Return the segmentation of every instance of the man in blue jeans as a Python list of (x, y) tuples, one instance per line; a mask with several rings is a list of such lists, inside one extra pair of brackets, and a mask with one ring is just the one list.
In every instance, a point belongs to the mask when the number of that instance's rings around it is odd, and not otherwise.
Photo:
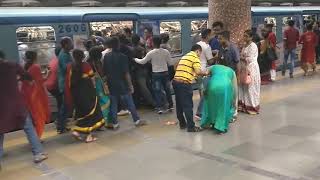
[(299, 41), (300, 35), (299, 37), (299, 32), (294, 26), (295, 22), (293, 20), (289, 20), (288, 23), (288, 27), (284, 32), (284, 43), (283, 41), (284, 47), (284, 60), (282, 68), (282, 76), (285, 76), (286, 71), (287, 67), (287, 63), (290, 55), (291, 64), (290, 65), (290, 78), (293, 78), (294, 64), (294, 62), (296, 58), (296, 54), (297, 42)]
[(140, 64), (146, 64), (147, 62), (151, 62), (152, 66), (152, 78), (155, 97), (156, 105), (156, 109), (158, 114), (162, 114), (163, 112), (164, 107), (162, 107), (162, 88), (165, 92), (167, 101), (169, 103), (169, 107), (165, 110), (168, 111), (172, 111), (173, 109), (173, 102), (171, 94), (170, 84), (170, 80), (168, 70), (168, 65), (172, 65), (173, 63), (171, 59), (171, 55), (169, 51), (160, 47), (161, 43), (161, 40), (159, 36), (154, 36), (153, 39), (153, 43), (154, 49), (148, 52), (146, 56), (142, 59), (135, 58), (135, 61)]
[(135, 105), (133, 101), (132, 94), (134, 91), (129, 71), (128, 59), (130, 59), (119, 51), (120, 46), (119, 43), (119, 39), (116, 37), (112, 37), (110, 41), (111, 41), (112, 51), (104, 56), (103, 70), (107, 78), (107, 83), (109, 88), (110, 94), (109, 96), (111, 101), (110, 110), (109, 114), (111, 118), (111, 122), (107, 122), (107, 128), (118, 129), (119, 125), (117, 118), (118, 103), (120, 99), (123, 101), (128, 109), (131, 113), (135, 126), (141, 126), (146, 124), (146, 122), (140, 119), (136, 110)]
[(193, 93), (192, 84), (196, 77), (197, 76), (204, 76), (208, 75), (208, 71), (202, 71), (199, 58), (201, 54), (202, 50), (201, 45), (195, 44), (192, 48), (190, 52), (181, 58), (177, 66), (175, 75), (173, 81), (173, 86), (175, 94), (176, 102), (176, 112), (179, 123), (180, 129), (187, 129), (187, 132), (198, 132), (202, 129), (196, 126), (193, 120), (193, 98), (192, 100)]
[(34, 162), (38, 163), (48, 158), (43, 152), (42, 146), (33, 126), (32, 120), (27, 110), (22, 96), (19, 90), (18, 85), (17, 76), (21, 80), (31, 81), (31, 77), (24, 71), (20, 65), (11, 62), (5, 61), (5, 57), (4, 53), (0, 49), (0, 84), (5, 85), (1, 88), (0, 99), (1, 99), (0, 106), (0, 163), (3, 153), (3, 148), (4, 134), (11, 132), (15, 130), (18, 130), (23, 128), (32, 147), (32, 151), (34, 156)]
[(66, 132), (70, 130), (66, 127), (66, 120), (68, 115), (68, 111), (65, 102), (64, 94), (65, 84), (66, 69), (68, 64), (72, 62), (72, 58), (70, 52), (73, 48), (73, 43), (72, 39), (68, 37), (64, 37), (61, 41), (61, 48), (62, 48), (58, 56), (58, 83), (59, 91), (62, 97), (62, 103), (58, 111), (57, 131), (59, 135)]
[[(32, 119), (29, 113), (28, 114), (26, 118), (25, 123), (23, 129), (31, 146), (32, 153), (34, 157), (33, 160), (35, 163), (39, 163), (43, 161), (48, 158), (46, 154), (44, 153), (42, 145), (38, 137), (34, 128)], [(0, 163), (3, 155), (3, 148), (4, 138), (4, 134), (0, 134)]]

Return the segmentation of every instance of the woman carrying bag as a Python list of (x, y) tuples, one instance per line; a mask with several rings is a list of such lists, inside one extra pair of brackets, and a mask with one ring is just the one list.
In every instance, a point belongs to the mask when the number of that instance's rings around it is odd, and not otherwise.
[(240, 69), (240, 73), (239, 96), (239, 111), (247, 113), (253, 115), (259, 114), (260, 104), (260, 85), (261, 87), (260, 71), (257, 59), (259, 54), (257, 45), (252, 41), (253, 37), (253, 34), (251, 30), (247, 30), (244, 34), (245, 47), (243, 49), (241, 53)]

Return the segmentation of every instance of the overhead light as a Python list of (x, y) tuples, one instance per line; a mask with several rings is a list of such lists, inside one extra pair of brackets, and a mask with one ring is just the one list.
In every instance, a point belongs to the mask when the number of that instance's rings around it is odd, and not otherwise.
[(150, 5), (149, 4), (149, 2), (143, 1), (132, 1), (134, 2), (130, 2), (126, 3), (126, 6), (133, 7), (142, 7)]
[(280, 6), (293, 6), (295, 4), (291, 3), (281, 3)]
[(313, 4), (311, 3), (299, 3), (300, 6), (311, 6)]
[(265, 2), (257, 4), (260, 6), (267, 7), (273, 6), (272, 5), (272, 3), (268, 2)]
[(8, 6), (12, 7), (19, 6), (19, 7), (23, 6), (21, 7), (28, 6), (36, 6), (40, 4), (40, 2), (36, 0), (4, 0), (6, 1), (2, 1), (1, 4), (3, 6), (10, 7)]
[(171, 2), (165, 3), (169, 6), (187, 6), (188, 4), (188, 2), (182, 1), (173, 1), (175, 2)]
[(101, 4), (101, 2), (92, 0), (93, 1), (88, 0), (90, 1), (78, 1), (72, 2), (72, 6), (83, 7), (89, 7), (100, 6)]

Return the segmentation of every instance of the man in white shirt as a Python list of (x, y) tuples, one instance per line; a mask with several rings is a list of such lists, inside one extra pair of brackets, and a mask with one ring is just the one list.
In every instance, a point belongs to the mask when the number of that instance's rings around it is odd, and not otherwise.
[[(211, 47), (209, 44), (209, 42), (211, 34), (211, 29), (204, 29), (201, 33), (201, 42), (200, 40), (197, 44), (201, 46), (202, 48), (202, 52), (200, 56), (200, 60), (201, 68), (202, 71), (206, 71), (208, 66), (209, 65), (213, 64), (214, 60)], [(203, 93), (207, 83), (208, 79), (209, 78), (203, 77), (201, 77), (197, 79), (197, 81), (199, 85), (200, 100), (196, 114), (196, 119), (200, 119), (201, 117), (203, 102)]]
[(201, 46), (202, 48), (202, 52), (200, 56), (201, 70), (204, 71), (207, 69), (208, 64), (212, 64), (213, 62), (213, 56), (211, 48), (209, 44), (210, 34), (211, 36), (211, 30), (209, 29), (204, 29), (201, 33), (201, 37), (202, 39), (197, 44)]
[(161, 41), (160, 37), (154, 35), (153, 39), (153, 43), (154, 49), (148, 52), (145, 58), (141, 59), (135, 58), (135, 61), (140, 64), (144, 64), (150, 61), (152, 65), (152, 80), (154, 84), (154, 91), (156, 103), (156, 109), (159, 115), (163, 113), (163, 109), (161, 101), (162, 89), (162, 87), (165, 91), (167, 100), (169, 104), (169, 106), (167, 110), (172, 111), (173, 109), (173, 103), (171, 93), (169, 76), (168, 71), (168, 65), (170, 65), (173, 63), (171, 59), (171, 55), (169, 51), (160, 47)]

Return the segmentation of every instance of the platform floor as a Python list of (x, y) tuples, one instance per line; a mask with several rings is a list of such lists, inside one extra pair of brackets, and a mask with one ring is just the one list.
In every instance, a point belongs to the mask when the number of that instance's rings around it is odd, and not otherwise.
[[(30, 149), (23, 132), (16, 132), (7, 135), (5, 141), (5, 154), (2, 171), (0, 173), (0, 180), (20, 179), (25, 180), (151, 180), (202, 180), (206, 179), (217, 180), (299, 180), (320, 179), (320, 78), (320, 72), (311, 77), (304, 77), (300, 74), (293, 79), (284, 78), (270, 85), (262, 86), (262, 93), (261, 114), (257, 116), (251, 116), (244, 114), (240, 114), (239, 121), (231, 125), (229, 132), (225, 135), (219, 136), (208, 130), (200, 133), (193, 134), (179, 130), (177, 126), (168, 126), (164, 124), (168, 120), (175, 120), (175, 114), (158, 115), (150, 111), (140, 112), (142, 118), (148, 121), (150, 125), (140, 128), (134, 128), (130, 118), (126, 117), (120, 120), (121, 127), (119, 131), (105, 131), (98, 134), (99, 140), (91, 144), (79, 143), (68, 134), (57, 136), (52, 125), (47, 127), (44, 146), (49, 155), (49, 159), (38, 165), (33, 164)], [(199, 100), (199, 96), (195, 94), (195, 106)]]

